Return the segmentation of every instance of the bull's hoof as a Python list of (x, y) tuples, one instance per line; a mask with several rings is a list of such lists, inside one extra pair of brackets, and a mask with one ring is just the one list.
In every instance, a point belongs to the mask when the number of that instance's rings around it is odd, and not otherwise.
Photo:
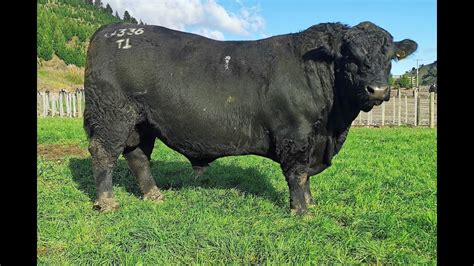
[(315, 201), (311, 198), (311, 199), (308, 200), (307, 198), (305, 201), (308, 209), (316, 207), (316, 205)]
[(157, 202), (161, 202), (164, 200), (164, 196), (157, 187), (153, 187), (149, 192), (145, 193), (143, 199), (146, 200)]
[(208, 167), (193, 166), (193, 169), (195, 178), (199, 177), (203, 175), (207, 168)]
[(95, 210), (97, 210), (103, 213), (110, 212), (114, 211), (119, 209), (119, 204), (115, 198), (104, 198), (96, 200), (93, 206)]
[(290, 212), (291, 216), (301, 216), (306, 214), (307, 213), (307, 209), (299, 208), (292, 209), (294, 208), (290, 209)]

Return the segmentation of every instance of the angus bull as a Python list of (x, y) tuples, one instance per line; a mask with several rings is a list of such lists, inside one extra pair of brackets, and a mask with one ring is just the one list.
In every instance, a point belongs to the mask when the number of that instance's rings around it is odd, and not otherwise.
[(337, 154), (345, 140), (352, 122), (361, 110), (365, 112), (389, 99), (388, 79), (392, 60), (402, 59), (416, 50), (417, 44), (411, 40), (395, 42), (388, 32), (367, 21), (352, 27), (337, 23), (318, 24), (298, 33), (281, 35), (254, 41), (216, 41), (198, 35), (176, 31), (157, 26), (140, 26), (132, 24), (113, 24), (100, 28), (92, 37), (88, 51), (85, 75), (85, 97), (84, 127), (90, 142), (89, 146), (97, 192), (96, 208), (105, 212), (119, 207), (112, 191), (112, 171), (119, 155), (123, 154), (146, 199), (161, 201), (163, 197), (155, 183), (150, 170), (150, 158), (156, 137), (189, 159), (194, 171), (201, 173), (212, 161), (225, 156), (253, 154), (269, 158), (280, 164), (289, 187), (290, 207), (293, 213), (304, 213), (312, 202), (309, 178), (330, 166), (332, 157)]

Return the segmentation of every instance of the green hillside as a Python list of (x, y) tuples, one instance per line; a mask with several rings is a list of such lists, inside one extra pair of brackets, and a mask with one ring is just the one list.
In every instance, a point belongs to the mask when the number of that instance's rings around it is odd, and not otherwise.
[(117, 14), (114, 17), (112, 8), (108, 4), (105, 8), (100, 0), (96, 0), (93, 5), (92, 0), (38, 0), (37, 9), (37, 46), (38, 58), (44, 60), (51, 60), (54, 53), (67, 64), (73, 64), (79, 67), (84, 67), (86, 54), (89, 39), (98, 28), (103, 25), (121, 21), (131, 22), (137, 24), (137, 20), (129, 15), (126, 10), (123, 21)]
[[(437, 61), (432, 62), (434, 63), (423, 65), (419, 68), (419, 72), (418, 74), (420, 78), (420, 85), (424, 86), (428, 86), (434, 84), (432, 83), (437, 83)], [(416, 70), (412, 69), (413, 70), (409, 71), (410, 75), (415, 76), (416, 76)]]

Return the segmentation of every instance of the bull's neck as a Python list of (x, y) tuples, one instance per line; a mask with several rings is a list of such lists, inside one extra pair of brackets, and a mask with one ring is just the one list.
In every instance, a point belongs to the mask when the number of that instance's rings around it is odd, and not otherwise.
[[(314, 97), (321, 98), (321, 92), (325, 100), (326, 112), (328, 116), (328, 130), (336, 135), (346, 132), (357, 115), (359, 111), (350, 100), (348, 96), (344, 94), (344, 85), (338, 82), (337, 69), (338, 65), (335, 58), (331, 58), (331, 54), (326, 56), (323, 54), (308, 60), (303, 60), (303, 66), (306, 74), (308, 85), (314, 93)], [(339, 53), (340, 47), (345, 32), (349, 26), (337, 23), (326, 23), (317, 25), (295, 35), (293, 42), (297, 53), (301, 57), (311, 51), (318, 50), (318, 48), (324, 47), (325, 52), (336, 54)]]

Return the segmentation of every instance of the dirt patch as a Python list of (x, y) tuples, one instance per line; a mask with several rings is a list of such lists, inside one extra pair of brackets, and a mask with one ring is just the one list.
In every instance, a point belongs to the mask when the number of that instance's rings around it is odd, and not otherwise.
[(73, 156), (84, 157), (89, 155), (87, 149), (81, 147), (77, 144), (37, 144), (37, 155), (49, 160), (60, 160), (67, 156)]

